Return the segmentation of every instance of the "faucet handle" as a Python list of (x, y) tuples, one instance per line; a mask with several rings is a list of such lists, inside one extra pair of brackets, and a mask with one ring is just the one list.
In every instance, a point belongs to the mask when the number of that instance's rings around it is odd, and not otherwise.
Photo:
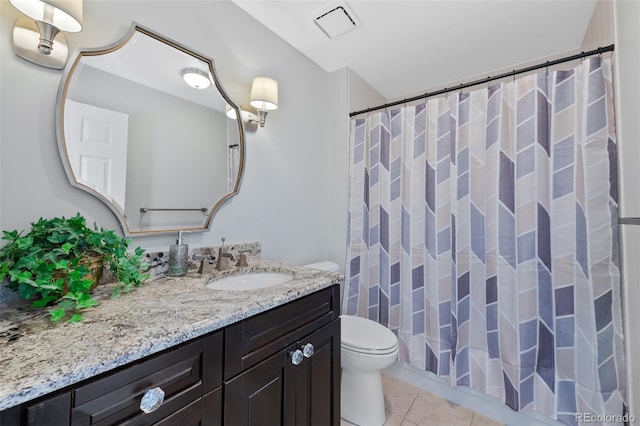
[(237, 252), (241, 255), (238, 261), (236, 266), (241, 267), (247, 267), (248, 265), (246, 254), (246, 253), (250, 253), (253, 251), (250, 249), (244, 249), (246, 250), (241, 250)]
[(213, 256), (210, 255), (206, 256), (200, 256), (196, 255), (195, 257), (194, 255), (195, 260), (199, 260), (201, 261), (199, 267), (197, 271), (197, 273), (202, 274), (208, 274), (212, 272), (212, 267), (210, 262), (213, 260)]

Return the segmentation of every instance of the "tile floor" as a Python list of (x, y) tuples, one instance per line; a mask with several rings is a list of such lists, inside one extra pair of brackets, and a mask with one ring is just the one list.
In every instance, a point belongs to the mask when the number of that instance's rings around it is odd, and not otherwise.
[[(382, 375), (385, 398), (385, 409), (387, 413), (387, 420), (384, 426), (498, 426), (502, 424), (472, 411), (422, 390), (391, 376), (383, 373)], [(341, 419), (341, 426), (351, 426), (351, 423)]]

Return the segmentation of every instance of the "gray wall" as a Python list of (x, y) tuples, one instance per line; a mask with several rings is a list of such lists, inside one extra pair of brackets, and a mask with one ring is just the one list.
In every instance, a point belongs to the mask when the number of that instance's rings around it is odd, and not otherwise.
[[(223, 235), (230, 242), (261, 241), (265, 258), (298, 264), (325, 259), (343, 263), (345, 242), (346, 216), (345, 212), (346, 188), (342, 180), (344, 161), (335, 162), (328, 157), (335, 151), (346, 153), (346, 137), (343, 117), (338, 124), (331, 109), (346, 102), (345, 86), (335, 88), (335, 79), (229, 1), (84, 1), (84, 31), (67, 35), (71, 51), (79, 47), (100, 47), (121, 39), (133, 20), (214, 59), (223, 85), (236, 104), (248, 104), (251, 81), (257, 75), (271, 76), (279, 82), (279, 109), (269, 114), (265, 127), (247, 135), (246, 167), (239, 194), (224, 205), (214, 218), (209, 232), (187, 235), (184, 241), (194, 246), (218, 245)], [(90, 195), (69, 185), (60, 160), (55, 135), (55, 119), (56, 96), (62, 73), (30, 64), (16, 57), (11, 46), (11, 29), (19, 14), (6, 0), (0, 0), (0, 62), (3, 66), (0, 78), (0, 229), (28, 229), (29, 223), (43, 216), (73, 215), (78, 211), (105, 228), (120, 229), (119, 223), (109, 209)], [(166, 249), (176, 236), (135, 237), (134, 244), (150, 249)]]

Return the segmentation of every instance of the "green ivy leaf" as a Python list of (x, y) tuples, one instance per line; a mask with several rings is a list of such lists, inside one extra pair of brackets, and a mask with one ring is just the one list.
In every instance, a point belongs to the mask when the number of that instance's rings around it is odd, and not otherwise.
[(3, 231), (3, 234), (2, 239), (8, 241), (13, 241), (17, 239), (20, 234), (19, 234), (17, 230), (12, 230), (14, 231)]
[(64, 309), (60, 308), (58, 308), (50, 311), (51, 319), (51, 321), (56, 322), (60, 321), (65, 315), (65, 313)]
[(77, 299), (76, 308), (80, 309), (85, 308), (90, 308), (99, 304), (96, 300), (90, 297), (83, 297), (78, 300)]
[(14, 242), (18, 249), (24, 249), (32, 246), (33, 244), (33, 237), (27, 237), (29, 236), (25, 237), (18, 237)]
[(74, 308), (76, 304), (74, 300), (66, 298), (66, 294), (63, 299), (60, 302), (58, 306), (62, 309), (66, 311), (66, 310), (70, 310)]
[(70, 317), (68, 321), (69, 323), (73, 323), (77, 322), (82, 321), (83, 318), (82, 314), (78, 313), (75, 313)]
[(61, 245), (60, 249), (65, 255), (67, 255), (71, 252), (72, 244), (71, 244), (67, 242), (67, 243), (62, 244), (62, 247)]
[(32, 273), (28, 271), (25, 270), (20, 272), (16, 274), (11, 274), (13, 279), (19, 283), (21, 284), (25, 283), (33, 286), (37, 286), (36, 282), (32, 279), (33, 277)]
[(38, 287), (42, 289), (49, 290), (60, 290), (60, 289), (55, 283), (53, 284), (39, 284)]

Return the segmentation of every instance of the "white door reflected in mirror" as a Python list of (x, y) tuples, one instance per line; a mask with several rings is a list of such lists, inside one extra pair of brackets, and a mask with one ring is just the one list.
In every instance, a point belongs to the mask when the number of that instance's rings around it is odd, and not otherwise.
[(113, 202), (124, 212), (125, 204), (127, 160), (128, 118), (127, 114), (73, 101), (68, 99), (65, 105), (65, 129), (72, 169), (78, 182), (87, 185)]

